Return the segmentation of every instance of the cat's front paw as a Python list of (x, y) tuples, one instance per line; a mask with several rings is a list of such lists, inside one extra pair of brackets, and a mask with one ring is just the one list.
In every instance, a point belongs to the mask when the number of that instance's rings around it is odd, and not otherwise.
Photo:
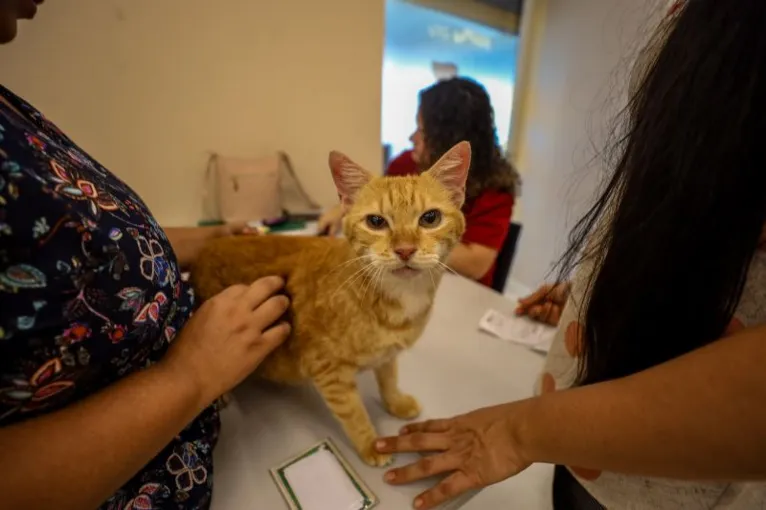
[(414, 397), (404, 394), (399, 394), (385, 401), (386, 410), (395, 417), (405, 420), (410, 420), (418, 417), (422, 410), (420, 405)]
[(374, 447), (374, 441), (372, 441), (359, 453), (362, 460), (367, 464), (373, 467), (384, 467), (390, 465), (393, 460), (393, 456), (389, 454), (383, 454), (376, 451)]

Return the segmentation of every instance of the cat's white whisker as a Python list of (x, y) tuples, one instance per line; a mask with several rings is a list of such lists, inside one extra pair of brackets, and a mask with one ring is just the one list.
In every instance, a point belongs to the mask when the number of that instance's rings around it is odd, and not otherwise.
[(359, 269), (338, 286), (338, 287), (332, 295), (331, 297), (334, 297), (347, 283), (352, 282), (358, 279), (360, 274), (363, 275), (365, 274), (366, 270), (373, 266), (374, 262), (370, 262)]
[(437, 262), (439, 266), (455, 275), (458, 275), (458, 273), (447, 265), (440, 261), (437, 261)]
[[(357, 257), (347, 261), (335, 267), (326, 274), (325, 277), (326, 278), (330, 277), (338, 271), (351, 264), (362, 261), (363, 264), (364, 259), (368, 259), (373, 256), (369, 254), (367, 255), (362, 255), (361, 257)], [(351, 275), (352, 277), (355, 275)]]
[(373, 282), (372, 291), (374, 295), (378, 290), (378, 283), (382, 276), (385, 272), (385, 268), (379, 268), (379, 269), (373, 277)]
[(359, 288), (361, 288), (367, 280), (367, 278), (375, 271), (375, 266), (371, 263), (366, 267), (364, 272), (355, 278), (349, 285), (359, 284)]
[(361, 279), (361, 283), (359, 285), (360, 290), (365, 287), (365, 285), (372, 277), (377, 269), (377, 267), (371, 264), (369, 264), (365, 272), (356, 279), (352, 284)]
[(353, 263), (365, 259), (369, 259), (375, 256), (371, 254), (364, 254), (366, 255), (359, 256), (346, 261), (334, 268), (327, 274), (330, 275), (348, 265)]
[(377, 287), (376, 288), (377, 291), (382, 291), (383, 283), (383, 278), (385, 274), (385, 273), (382, 269), (379, 273), (378, 279), (376, 283)]
[(366, 285), (365, 285), (363, 293), (362, 300), (364, 300), (369, 289), (382, 269), (379, 266), (375, 271), (371, 273), (369, 277), (366, 281)]
[(367, 283), (373, 274), (374, 274), (375, 270), (374, 268), (370, 267), (369, 270), (365, 271), (363, 275), (361, 277), (361, 282), (359, 282), (358, 288), (361, 292), (364, 289)]

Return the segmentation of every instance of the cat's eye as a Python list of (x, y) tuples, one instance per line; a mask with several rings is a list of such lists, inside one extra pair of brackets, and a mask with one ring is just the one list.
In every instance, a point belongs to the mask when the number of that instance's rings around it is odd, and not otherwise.
[(432, 228), (437, 226), (441, 223), (442, 215), (440, 211), (434, 209), (426, 212), (420, 217), (419, 221), (420, 227)]
[(366, 218), (366, 222), (367, 226), (374, 230), (382, 230), (388, 225), (386, 220), (382, 217), (378, 215), (368, 215)]

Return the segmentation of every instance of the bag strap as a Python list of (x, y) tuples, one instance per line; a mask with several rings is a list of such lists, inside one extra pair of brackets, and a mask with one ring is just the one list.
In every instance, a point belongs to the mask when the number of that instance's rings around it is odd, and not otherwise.
[(208, 160), (204, 178), (202, 198), (203, 200), (203, 214), (206, 220), (220, 220), (220, 205), (218, 201), (218, 183), (216, 177), (218, 169), (219, 154), (215, 152), (211, 152)]
[(283, 151), (277, 151), (278, 156), (281, 164), (280, 166), (286, 170), (282, 177), (286, 177), (290, 184), (295, 189), (310, 208), (318, 210), (322, 207), (310, 197), (310, 196), (305, 190), (296, 174), (289, 155)]

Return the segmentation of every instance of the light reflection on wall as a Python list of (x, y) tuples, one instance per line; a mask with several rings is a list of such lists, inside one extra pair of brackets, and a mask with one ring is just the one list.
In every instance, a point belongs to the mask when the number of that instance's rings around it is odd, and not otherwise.
[(387, 0), (386, 25), (386, 39), (383, 70), (382, 99), (382, 142), (391, 145), (392, 156), (410, 148), (409, 136), (414, 131), (419, 91), (435, 82), (433, 62), (456, 64), (459, 75), (472, 78), (484, 85), (494, 106), (499, 140), (504, 147), (509, 134), (514, 87), (518, 38), (461, 18), (398, 0)]

